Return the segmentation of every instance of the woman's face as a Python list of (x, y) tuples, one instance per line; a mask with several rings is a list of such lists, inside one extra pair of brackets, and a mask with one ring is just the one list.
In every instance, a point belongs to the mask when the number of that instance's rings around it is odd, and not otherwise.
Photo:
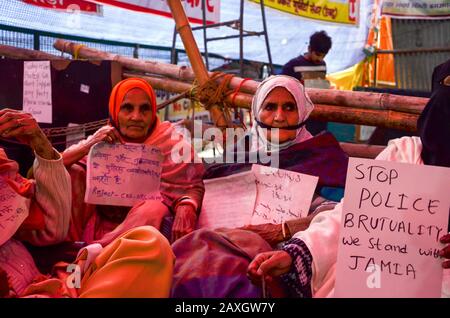
[(141, 88), (133, 88), (125, 96), (120, 106), (118, 117), (119, 129), (120, 133), (125, 139), (127, 141), (139, 143), (144, 142), (147, 137), (149, 129), (152, 123), (152, 110), (150, 98)]
[[(297, 125), (299, 121), (299, 116), (295, 99), (289, 92), (289, 91), (282, 87), (277, 87), (271, 91), (264, 100), (259, 114), (261, 122), (265, 124), (276, 128), (280, 128), (295, 125)], [(279, 143), (283, 143), (289, 140), (295, 139), (297, 130), (289, 130), (279, 129), (279, 138), (278, 136)], [(271, 141), (271, 132), (269, 128), (267, 131), (267, 140)]]

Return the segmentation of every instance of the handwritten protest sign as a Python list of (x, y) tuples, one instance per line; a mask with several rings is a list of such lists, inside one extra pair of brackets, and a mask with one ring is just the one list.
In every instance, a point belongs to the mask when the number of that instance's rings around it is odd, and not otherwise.
[(39, 123), (52, 123), (52, 95), (51, 72), (50, 61), (25, 61), (24, 64), (23, 89), (23, 110), (30, 113)]
[(93, 204), (128, 206), (132, 206), (139, 201), (150, 200), (161, 200), (159, 191), (160, 187), (161, 167), (161, 154), (158, 148), (149, 146), (142, 144), (110, 144), (102, 142), (92, 147), (88, 156), (87, 183), (87, 187), (85, 195), (85, 202)]
[(253, 165), (250, 171), (214, 179), (205, 180), (205, 195), (199, 220), (198, 227), (217, 228), (221, 227), (234, 228), (252, 224), (274, 223), (279, 224), (287, 220), (303, 217), (308, 214), (318, 177), (310, 176), (290, 171), (257, 165)]
[(423, 166), (366, 159), (350, 158), (347, 176), (337, 263), (335, 293), (336, 297), (440, 297), (442, 282), (442, 266), (437, 252), (444, 246), (438, 242), (440, 237), (447, 233), (450, 202), (449, 190), (450, 182), (450, 168)]
[(29, 199), (28, 199), (17, 194), (5, 180), (4, 178), (0, 176), (0, 246), (13, 236), (22, 223), (28, 215), (29, 207)]
[(309, 211), (315, 189), (318, 181), (318, 177), (270, 167), (255, 164), (251, 167), (256, 177), (257, 189), (257, 195), (251, 224), (258, 224), (271, 223), (280, 224), (284, 221), (295, 219), (307, 216)]
[(229, 228), (235, 228), (250, 224), (251, 219), (256, 197), (256, 178), (251, 170), (246, 172), (240, 173), (225, 177), (204, 180), (205, 192), (201, 211), (198, 223), (198, 228), (218, 228), (222, 227)]

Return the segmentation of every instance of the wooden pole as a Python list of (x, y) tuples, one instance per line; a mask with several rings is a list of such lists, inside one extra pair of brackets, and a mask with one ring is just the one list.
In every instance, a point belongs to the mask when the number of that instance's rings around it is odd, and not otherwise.
[(385, 93), (362, 92), (334, 90), (314, 89), (307, 89), (308, 95), (314, 103), (334, 105), (343, 105), (352, 107), (368, 109), (391, 110), (416, 114), (420, 114), (428, 101), (428, 98), (415, 97), (394, 95)]
[[(126, 68), (133, 71), (156, 74), (178, 80), (192, 83), (195, 79), (195, 75), (192, 68), (170, 64), (147, 60), (136, 59), (109, 53), (85, 46), (83, 46), (78, 48), (78, 56), (82, 58), (93, 60), (114, 60), (122, 64)], [(59, 39), (54, 42), (54, 48), (60, 51), (74, 55), (77, 44), (66, 40)], [(241, 86), (241, 91), (254, 94), (259, 83), (255, 81), (247, 81)], [(231, 80), (230, 86), (234, 88), (238, 87), (242, 80), (241, 78), (235, 77)], [(207, 74), (211, 76), (213, 72)]]
[(322, 121), (326, 121), (375, 126), (385, 128), (390, 128), (413, 132), (417, 130), (417, 123), (418, 115), (388, 110), (376, 110), (355, 108), (346, 106), (327, 105), (321, 104), (315, 104), (314, 109), (310, 116), (311, 119)]
[[(355, 104), (360, 107), (351, 107), (344, 105), (336, 105), (321, 103), (317, 103), (317, 101), (330, 101), (322, 96), (311, 94), (316, 98), (312, 98), (315, 103), (315, 108), (311, 115), (311, 118), (323, 121), (331, 121), (345, 123), (370, 125), (387, 128), (392, 128), (409, 131), (416, 131), (416, 125), (418, 114), (421, 109), (420, 103), (425, 99), (417, 99), (418, 102), (408, 107), (396, 107), (396, 109), (403, 109), (404, 112), (391, 110), (390, 107), (396, 104), (404, 105), (403, 96), (371, 93), (365, 95), (370, 102), (379, 101), (379, 108), (375, 108), (374, 104), (361, 108), (361, 103), (365, 102), (357, 95), (356, 102), (347, 97), (357, 92), (333, 91), (337, 97), (333, 104), (340, 102), (349, 105)], [(155, 89), (159, 89), (175, 93), (182, 93), (192, 88), (191, 84), (166, 78), (151, 76), (147, 76), (126, 72), (123, 77), (141, 77), (148, 81)], [(62, 59), (58, 56), (38, 51), (24, 49), (0, 45), (0, 55), (12, 58), (37, 59), (45, 59), (49, 60)], [(235, 102), (238, 107), (247, 108), (251, 106), (252, 95), (241, 93), (236, 96)], [(229, 102), (232, 96), (228, 96)], [(73, 42), (68, 45), (75, 45)], [(168, 63), (167, 66), (173, 66)], [(327, 90), (319, 90), (323, 92)]]
[[(416, 131), (417, 114), (413, 114), (388, 110), (365, 109), (352, 107), (321, 104), (315, 104), (315, 107), (309, 118), (321, 121), (328, 121), (353, 124), (369, 125), (386, 128), (392, 128), (407, 131)], [(182, 93), (191, 88), (190, 84), (167, 79), (150, 76), (144, 76), (136, 74), (125, 73), (124, 77), (140, 77), (148, 81), (155, 89), (159, 89), (175, 93)], [(235, 103), (240, 107), (248, 109), (251, 107), (252, 96), (248, 94), (239, 94), (236, 98)]]
[(61, 57), (43, 52), (40, 51), (24, 49), (10, 46), (2, 45), (0, 45), (0, 56), (3, 56), (8, 58), (17, 59), (35, 59), (50, 60), (63, 59), (65, 58)]
[(194, 74), (200, 85), (204, 84), (209, 80), (209, 76), (206, 67), (203, 62), (203, 60), (194, 38), (189, 22), (187, 18), (180, 0), (166, 0), (170, 8), (171, 12), (176, 24), (176, 29), (182, 40), (187, 54), (193, 70)]
[[(144, 75), (126, 72), (122, 75), (126, 78), (135, 77), (144, 78), (153, 88), (179, 94), (183, 93), (191, 89), (192, 85), (188, 83), (178, 81), (166, 78), (152, 76), (150, 75)], [(226, 97), (225, 101), (230, 103), (234, 102), (235, 107), (246, 108), (250, 108), (253, 96), (248, 94), (243, 93), (239, 93), (232, 102), (232, 94)]]
[[(205, 84), (209, 79), (209, 75), (197, 45), (183, 7), (180, 0), (167, 0), (167, 1), (176, 24), (177, 31), (181, 38), (196, 78), (200, 85)], [(223, 111), (218, 105), (212, 105), (209, 110), (213, 121), (218, 128), (225, 128), (229, 126), (223, 113)]]
[[(337, 106), (341, 105), (359, 108), (389, 110), (398, 111), (416, 114), (420, 114), (427, 102), (429, 98), (402, 96), (383, 93), (344, 91), (336, 90), (307, 88), (306, 90), (313, 103), (333, 105)], [(191, 82), (194, 78), (194, 74), (191, 68), (183, 66), (179, 66), (151, 61), (145, 61), (121, 56), (100, 51), (86, 47), (79, 48), (79, 56), (83, 58), (92, 59), (106, 59), (115, 60), (123, 64), (123, 66), (133, 71), (156, 74), (180, 81)], [(75, 44), (61, 40), (57, 40), (54, 45), (56, 49), (73, 54)], [(254, 94), (259, 83), (253, 80), (248, 80), (242, 86), (240, 90), (242, 93)], [(230, 83), (230, 88), (237, 88), (243, 79), (235, 76)]]
[(76, 43), (59, 39), (54, 42), (54, 48), (60, 51), (68, 53), (72, 55), (78, 50), (78, 57), (91, 60), (113, 60), (119, 62), (127, 69), (147, 73), (160, 74), (158, 75), (174, 78), (181, 80), (188, 80), (192, 81), (194, 79), (192, 70), (185, 66), (177, 66), (177, 65), (161, 63), (153, 61), (131, 58), (115, 54), (112, 54), (85, 46), (81, 46)]

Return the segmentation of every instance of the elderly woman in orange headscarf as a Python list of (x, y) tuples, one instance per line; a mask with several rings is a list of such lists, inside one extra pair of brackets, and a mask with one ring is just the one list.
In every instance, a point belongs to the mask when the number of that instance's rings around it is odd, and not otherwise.
[[(64, 151), (63, 156), (64, 163), (72, 176), (73, 195), (72, 222), (69, 234), (69, 240), (83, 241), (89, 243), (96, 241), (103, 245), (107, 244), (124, 232), (137, 226), (150, 225), (160, 230), (164, 218), (172, 212), (174, 216), (172, 231), (172, 240), (176, 240), (194, 230), (200, 205), (204, 194), (204, 188), (202, 180), (203, 172), (203, 163), (196, 163), (194, 150), (174, 129), (173, 125), (168, 122), (161, 122), (156, 115), (156, 96), (151, 86), (144, 80), (137, 78), (129, 78), (118, 83), (113, 89), (110, 97), (109, 106), (110, 124), (99, 129), (91, 136)], [(131, 208), (125, 207), (85, 204), (84, 197), (86, 186), (86, 172), (85, 159), (92, 146), (101, 141), (112, 143), (124, 142), (141, 143), (158, 147), (163, 155), (161, 178), (161, 194), (163, 198), (163, 202), (144, 201), (137, 204)], [(182, 153), (183, 161), (180, 163), (172, 158), (173, 148), (187, 150), (190, 154)]]
[(60, 262), (54, 267), (50, 277), (47, 270), (41, 271), (39, 267), (40, 259), (29, 253), (31, 246), (38, 246), (47, 249), (65, 239), (69, 228), (71, 208), (71, 185), (70, 178), (63, 164), (62, 156), (53, 147), (33, 117), (25, 112), (9, 109), (0, 109), (0, 137), (8, 142), (18, 142), (28, 145), (33, 151), (36, 158), (33, 165), (34, 180), (24, 178), (18, 173), (19, 167), (18, 163), (8, 158), (4, 149), (0, 146), (0, 224), (0, 297), (168, 297), (172, 280), (174, 255), (167, 239), (152, 226), (141, 226), (125, 232), (104, 248), (98, 244), (92, 244), (80, 250), (76, 259), (70, 259), (71, 264)]

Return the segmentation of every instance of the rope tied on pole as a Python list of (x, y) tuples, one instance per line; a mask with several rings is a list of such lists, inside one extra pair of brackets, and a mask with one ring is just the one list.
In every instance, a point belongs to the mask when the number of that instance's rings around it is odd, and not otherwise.
[[(212, 76), (205, 83), (201, 85), (195, 80), (192, 85), (191, 89), (184, 92), (158, 105), (157, 110), (161, 109), (183, 98), (189, 98), (192, 102), (193, 107), (195, 107), (195, 103), (200, 103), (207, 110), (214, 106), (218, 106), (222, 111), (223, 115), (222, 116), (225, 120), (228, 127), (233, 127), (231, 112), (231, 108), (238, 109), (234, 103), (235, 99), (241, 88), (243, 83), (249, 79), (244, 79), (236, 89), (230, 89), (230, 83), (234, 75), (220, 72), (214, 72)], [(232, 103), (226, 102), (226, 98), (233, 93)], [(219, 128), (226, 128), (226, 127), (222, 127), (216, 126)], [(220, 82), (219, 79), (223, 79)]]
[(80, 59), (79, 58), (79, 52), (82, 47), (86, 47), (85, 46), (84, 44), (76, 44), (74, 50), (73, 58), (76, 60)]

